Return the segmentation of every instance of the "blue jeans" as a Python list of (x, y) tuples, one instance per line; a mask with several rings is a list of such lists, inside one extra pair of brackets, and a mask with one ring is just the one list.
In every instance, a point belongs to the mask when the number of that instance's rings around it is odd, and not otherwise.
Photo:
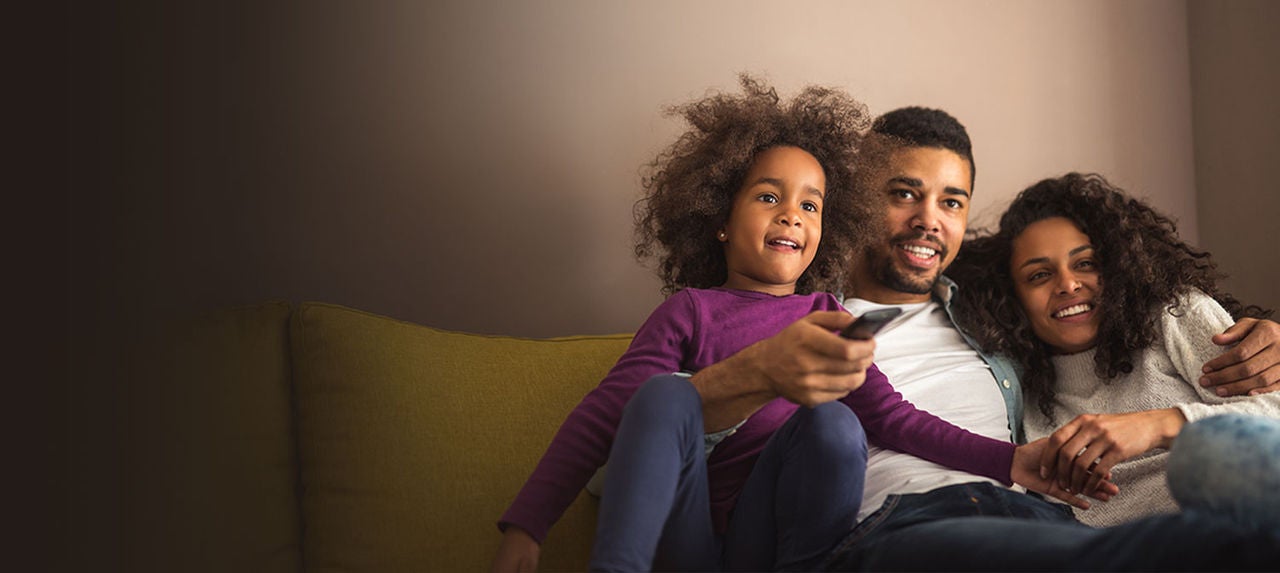
[(1167, 467), (1167, 477), (1171, 493), (1184, 511), (1196, 510), (1226, 516), (1242, 524), (1260, 527), (1280, 527), (1280, 420), (1255, 416), (1228, 414), (1206, 418), (1188, 425), (1182, 430), (1172, 446)]
[(1195, 511), (1149, 518), (1110, 528), (1096, 529), (1078, 523), (1064, 507), (984, 482), (945, 487), (922, 494), (890, 496), (881, 509), (864, 520), (816, 567), (836, 571), (985, 571), (1248, 570), (1274, 570), (1280, 562), (1280, 533), (1273, 529), (1247, 527), (1226, 517)]
[(787, 568), (819, 559), (843, 536), (854, 521), (861, 501), (867, 454), (865, 435), (855, 415), (844, 405), (835, 401), (813, 409), (801, 408), (768, 440), (741, 492), (723, 537), (716, 534), (711, 521), (701, 399), (687, 379), (675, 376), (657, 376), (640, 388), (626, 407), (611, 450), (598, 517), (597, 533), (590, 566), (593, 571), (698, 570), (767, 570)]

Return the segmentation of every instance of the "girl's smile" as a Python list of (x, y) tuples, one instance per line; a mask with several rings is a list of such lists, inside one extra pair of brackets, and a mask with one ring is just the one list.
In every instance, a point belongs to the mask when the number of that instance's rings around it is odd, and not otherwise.
[(1095, 346), (1101, 317), (1097, 305), (1101, 292), (1101, 278), (1098, 262), (1089, 238), (1069, 218), (1051, 217), (1028, 225), (1013, 241), (1010, 268), (1016, 294), (1036, 336), (1058, 353), (1066, 354), (1084, 351)]

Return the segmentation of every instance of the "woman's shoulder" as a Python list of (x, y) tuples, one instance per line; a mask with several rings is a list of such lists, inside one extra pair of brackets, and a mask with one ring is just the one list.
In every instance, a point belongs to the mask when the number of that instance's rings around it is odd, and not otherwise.
[(1209, 295), (1199, 289), (1194, 287), (1189, 287), (1186, 292), (1179, 294), (1178, 301), (1189, 306), (1194, 305), (1201, 305), (1206, 304), (1220, 306), (1218, 302)]
[(1203, 363), (1220, 353), (1222, 348), (1212, 344), (1212, 337), (1224, 331), (1234, 323), (1229, 313), (1214, 299), (1198, 289), (1191, 289), (1178, 297), (1176, 306), (1163, 305), (1158, 323), (1163, 343), (1163, 349), (1186, 380), (1196, 379)]
[(1217, 300), (1200, 290), (1193, 287), (1178, 295), (1173, 304), (1161, 307), (1161, 324), (1167, 329), (1173, 327), (1184, 326), (1189, 322), (1204, 323), (1212, 328), (1225, 327), (1235, 322), (1230, 315)]

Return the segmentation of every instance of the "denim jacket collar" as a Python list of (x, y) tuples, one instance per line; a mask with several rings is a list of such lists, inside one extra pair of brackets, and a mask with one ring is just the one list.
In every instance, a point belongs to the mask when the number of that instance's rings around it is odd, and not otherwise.
[(990, 368), (998, 387), (1004, 398), (1013, 442), (1021, 444), (1026, 440), (1023, 431), (1022, 417), (1024, 404), (1018, 369), (1012, 361), (1001, 355), (993, 355), (985, 353), (971, 336), (960, 327), (955, 319), (951, 303), (959, 287), (955, 282), (945, 276), (940, 275), (933, 289), (932, 298), (942, 306), (952, 324), (968, 344), (977, 351)]

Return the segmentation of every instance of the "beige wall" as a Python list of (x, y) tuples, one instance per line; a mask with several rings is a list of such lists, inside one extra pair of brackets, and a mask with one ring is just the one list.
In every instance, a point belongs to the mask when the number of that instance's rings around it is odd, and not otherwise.
[(1266, 0), (1237, 0), (1230, 2), (1194, 0), (1189, 3), (1197, 203), (1203, 246), (1214, 254), (1216, 259), (1231, 275), (1225, 285), (1243, 301), (1280, 310), (1280, 257), (1275, 253), (1277, 226), (1280, 221), (1280, 185), (1274, 175), (1280, 155), (1280, 54), (1280, 3)]
[(976, 145), (978, 221), (988, 221), (1017, 190), (1038, 179), (1071, 170), (1097, 170), (1176, 216), (1186, 237), (1197, 240), (1186, 5), (1175, 1), (1009, 1), (801, 2), (599, 2), (584, 0), (516, 3), (491, 1), (302, 4), (212, 3), (207, 8), (91, 9), (76, 16), (73, 70), (74, 297), (79, 326), (149, 311), (161, 313), (278, 298), (328, 301), (450, 329), (541, 336), (633, 330), (659, 300), (658, 281), (631, 256), (631, 212), (638, 190), (638, 168), (682, 129), (659, 110), (716, 89), (731, 89), (740, 70), (764, 75), (788, 95), (807, 82), (840, 85), (880, 113), (909, 103), (945, 108), (967, 123)]

